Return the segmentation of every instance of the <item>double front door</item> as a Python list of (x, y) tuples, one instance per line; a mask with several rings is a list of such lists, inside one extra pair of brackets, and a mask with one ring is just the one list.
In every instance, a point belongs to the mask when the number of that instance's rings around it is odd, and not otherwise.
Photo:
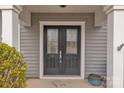
[(80, 45), (81, 45), (80, 41), (81, 35), (80, 26), (44, 26), (44, 58), (44, 75), (80, 75), (80, 52), (81, 48)]

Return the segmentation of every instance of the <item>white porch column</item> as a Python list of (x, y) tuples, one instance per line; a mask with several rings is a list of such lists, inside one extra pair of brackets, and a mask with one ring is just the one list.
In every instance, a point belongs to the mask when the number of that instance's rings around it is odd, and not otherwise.
[(120, 88), (122, 88), (124, 83), (123, 79), (124, 79), (123, 75), (124, 73), (124, 46), (120, 51), (116, 48), (122, 44), (124, 44), (124, 6), (108, 6), (104, 8), (105, 11), (107, 15), (107, 19), (108, 33), (107, 51), (107, 87)]
[(2, 40), (2, 13), (0, 9), (0, 43)]
[(10, 45), (16, 47), (14, 48), (19, 49), (18, 39), (19, 35), (18, 37), (18, 31), (19, 19), (19, 15), (21, 11), (21, 8), (17, 6), (4, 6), (0, 7), (2, 10), (2, 42), (4, 42)]

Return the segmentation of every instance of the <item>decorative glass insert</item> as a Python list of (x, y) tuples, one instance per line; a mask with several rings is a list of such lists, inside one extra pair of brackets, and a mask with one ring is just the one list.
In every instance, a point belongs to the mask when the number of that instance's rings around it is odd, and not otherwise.
[(67, 29), (66, 34), (67, 37), (66, 42), (66, 53), (69, 54), (77, 54), (77, 29)]
[(52, 54), (57, 54), (58, 52), (58, 29), (48, 29), (47, 32), (47, 53)]

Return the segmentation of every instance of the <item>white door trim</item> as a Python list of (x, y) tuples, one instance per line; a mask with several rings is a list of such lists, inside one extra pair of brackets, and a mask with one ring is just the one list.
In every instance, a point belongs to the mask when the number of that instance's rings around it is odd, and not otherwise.
[[(67, 26), (65, 25), (77, 26), (81, 26), (81, 64), (80, 75), (80, 79), (84, 79), (85, 75), (85, 65), (84, 67), (85, 63), (84, 65), (85, 58), (84, 60), (85, 56), (85, 22), (83, 21), (84, 22), (80, 21), (40, 21), (40, 35), (39, 33), (40, 37), (40, 58), (39, 56), (40, 60), (40, 62), (39, 69), (40, 67), (39, 75), (40, 79), (43, 78), (48, 78), (46, 77), (45, 77), (43, 73), (44, 71), (44, 64), (43, 59), (44, 61), (43, 57), (44, 59), (43, 54), (43, 44), (44, 40), (43, 42), (43, 36), (44, 26), (47, 25), (54, 25), (52, 26), (57, 25), (62, 25)], [(64, 78), (65, 80), (66, 77), (61, 77), (61, 79)], [(59, 77), (54, 77), (56, 79)], [(73, 76), (70, 77), (71, 79)], [(69, 79), (69, 78), (68, 76), (67, 79)], [(79, 76), (78, 77), (79, 79)]]

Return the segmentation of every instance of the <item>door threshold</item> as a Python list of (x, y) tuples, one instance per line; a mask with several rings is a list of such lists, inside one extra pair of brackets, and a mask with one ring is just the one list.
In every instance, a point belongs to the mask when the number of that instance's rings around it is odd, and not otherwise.
[(44, 75), (44, 76), (39, 79), (84, 79), (79, 75)]

